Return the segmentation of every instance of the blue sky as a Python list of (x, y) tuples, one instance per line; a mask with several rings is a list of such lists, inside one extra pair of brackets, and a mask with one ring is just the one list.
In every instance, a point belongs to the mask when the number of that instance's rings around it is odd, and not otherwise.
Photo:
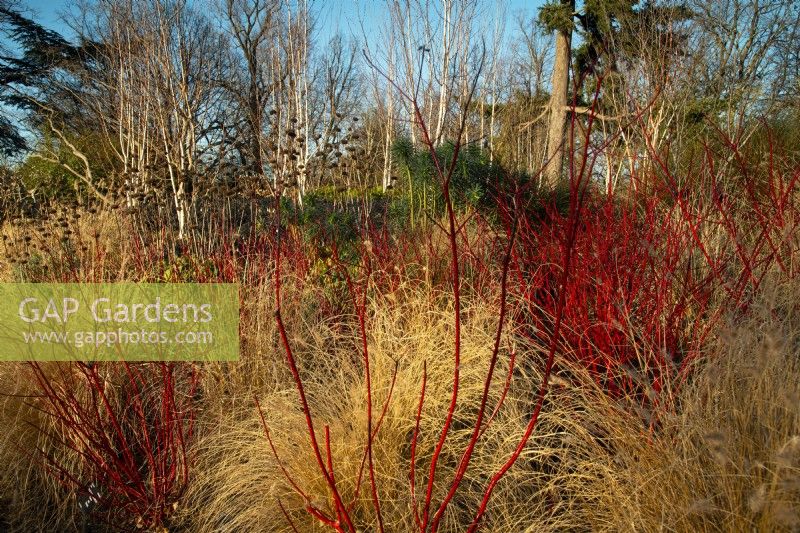
[(17, 7), (21, 8), (29, 15), (36, 15), (32, 18), (42, 23), (49, 28), (58, 30), (63, 28), (63, 24), (59, 20), (59, 12), (63, 11), (67, 2), (63, 0), (19, 0)]
[[(374, 29), (373, 24), (377, 25), (385, 4), (382, 0), (337, 0), (333, 1), (311, 0), (312, 7), (318, 11), (320, 26), (320, 42), (326, 42), (328, 37), (338, 32), (347, 35), (361, 35), (361, 20), (369, 33)], [(30, 15), (34, 15), (34, 19), (42, 23), (48, 28), (63, 32), (67, 29), (60, 19), (60, 14), (67, 10), (70, 0), (19, 0), (19, 7), (23, 8)], [(513, 16), (519, 12), (523, 12), (532, 17), (545, 0), (505, 0), (506, 10), (506, 16), (509, 20), (509, 26), (513, 26)], [(197, 3), (209, 1), (215, 0), (198, 0)]]

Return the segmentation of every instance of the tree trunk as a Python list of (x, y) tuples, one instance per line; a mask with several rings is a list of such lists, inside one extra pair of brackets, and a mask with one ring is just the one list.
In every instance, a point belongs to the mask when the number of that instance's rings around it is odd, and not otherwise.
[[(546, 154), (543, 184), (549, 187), (554, 187), (559, 183), (562, 171), (567, 120), (567, 109), (572, 33), (571, 29), (558, 29), (556, 33), (555, 51), (551, 94), (549, 103), (550, 115), (547, 139), (547, 150)], [(575, 7), (575, 0), (561, 0), (561, 4), (572, 13)]]

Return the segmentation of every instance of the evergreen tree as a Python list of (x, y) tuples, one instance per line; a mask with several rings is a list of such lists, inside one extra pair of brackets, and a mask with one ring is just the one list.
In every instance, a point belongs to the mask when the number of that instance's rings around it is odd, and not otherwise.
[[(7, 46), (0, 50), (0, 105), (23, 111), (36, 111), (38, 107), (38, 97), (47, 89), (47, 81), (56, 68), (79, 62), (81, 57), (81, 49), (72, 45), (57, 32), (47, 29), (13, 9), (7, 2), (0, 0), (0, 32), (5, 35), (8, 44), (14, 45), (15, 51), (6, 50)], [(25, 138), (18, 125), (13, 123), (7, 116), (0, 115), (0, 153), (7, 156), (17, 154), (29, 148)]]
[[(640, 2), (632, 0), (585, 0), (579, 8), (574, 0), (551, 0), (539, 9), (539, 22), (545, 31), (556, 32), (556, 44), (550, 100), (550, 119), (547, 142), (547, 167), (544, 172), (545, 180), (551, 187), (559, 183), (563, 162), (563, 152), (568, 115), (572, 110), (570, 104), (575, 103), (577, 108), (585, 107), (591, 102), (595, 92), (597, 76), (614, 75), (622, 61), (633, 61), (642, 53), (640, 36), (645, 32), (653, 46), (664, 46), (664, 36), (674, 24), (691, 18), (691, 11), (683, 5), (661, 5), (651, 1)], [(674, 33), (670, 32), (670, 47), (684, 47), (686, 36), (676, 39)], [(579, 83), (572, 83), (578, 94), (570, 94), (570, 69)], [(573, 37), (577, 35), (578, 46), (574, 46)], [(602, 112), (602, 102), (597, 110)]]

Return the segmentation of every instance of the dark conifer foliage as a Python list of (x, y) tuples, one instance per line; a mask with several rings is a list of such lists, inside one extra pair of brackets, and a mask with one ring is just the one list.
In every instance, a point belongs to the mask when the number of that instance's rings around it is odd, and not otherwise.
[[(0, 2), (0, 31), (15, 50), (6, 50), (7, 46), (0, 49), (0, 103), (10, 108), (29, 109), (37, 107), (36, 97), (55, 68), (81, 61), (81, 49), (71, 44), (60, 34), (46, 28), (15, 10), (6, 2)], [(28, 148), (26, 140), (18, 125), (5, 116), (0, 116), (0, 153), (7, 156), (19, 153)]]

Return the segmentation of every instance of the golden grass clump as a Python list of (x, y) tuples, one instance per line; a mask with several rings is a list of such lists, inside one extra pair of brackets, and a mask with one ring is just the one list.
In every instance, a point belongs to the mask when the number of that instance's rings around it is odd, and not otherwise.
[[(376, 422), (387, 398), (396, 368), (397, 374), (386, 414), (373, 446), (383, 518), (387, 531), (408, 531), (414, 528), (409, 483), (410, 451), (424, 363), (427, 368), (427, 386), (418, 449), (416, 480), (418, 501), (424, 493), (428, 466), (449, 402), (452, 383), (453, 302), (439, 294), (418, 290), (404, 290), (393, 298), (371, 300), (368, 328)], [(556, 529), (587, 524), (578, 510), (586, 511), (593, 503), (584, 497), (585, 480), (605, 477), (604, 463), (612, 463), (607, 443), (591, 434), (600, 430), (582, 412), (594, 405), (612, 419), (621, 411), (616, 405), (595, 401), (603, 394), (595, 387), (556, 387), (525, 454), (497, 488), (486, 521), (489, 530), (510, 531), (536, 524)], [(322, 528), (304, 512), (304, 500), (293, 490), (271, 452), (253, 401), (231, 409), (214, 409), (202, 422), (205, 434), (197, 446), (198, 462), (184, 513), (193, 530), (287, 531), (290, 527), (282, 517), (281, 504), (303, 532)], [(324, 426), (329, 426), (335, 478), (345, 500), (353, 499), (366, 438), (365, 385), (356, 329), (342, 330), (342, 319), (308, 326), (294, 342), (320, 442), (324, 442)], [(540, 379), (540, 352), (508, 336), (504, 345), (518, 352), (512, 388), (502, 408), (483, 434), (461, 487), (444, 520), (442, 531), (457, 531), (472, 519), (489, 478), (505, 461), (523, 433)], [(443, 452), (434, 489), (433, 506), (442, 501), (473, 427), (496, 326), (496, 308), (477, 300), (464, 308), (461, 390), (454, 425)], [(287, 379), (257, 391), (269, 431), (283, 465), (315, 506), (326, 509), (329, 496), (310, 449), (309, 438), (294, 386)], [(366, 469), (353, 515), (359, 527), (368, 529), (376, 525)], [(487, 416), (495, 409), (508, 371), (509, 350), (504, 349), (489, 400)]]
[(598, 479), (586, 489), (598, 495), (606, 494), (611, 502), (595, 506), (586, 523), (596, 528), (620, 531), (797, 531), (800, 526), (800, 365), (798, 342), (800, 323), (797, 307), (800, 284), (792, 281), (768, 283), (746, 315), (734, 318), (705, 349), (705, 359), (699, 362), (695, 373), (676, 391), (677, 413), (661, 413), (661, 428), (650, 435), (619, 434), (619, 446), (611, 479)]
[[(585, 372), (560, 362), (542, 417), (524, 453), (495, 492), (483, 526), (488, 531), (552, 531), (575, 530), (636, 531), (796, 531), (800, 496), (800, 365), (797, 348), (800, 320), (793, 303), (800, 287), (786, 282), (773, 285), (744, 316), (740, 316), (707, 347), (694, 375), (673, 391), (679, 414), (655, 411), (656, 429), (652, 430), (623, 401), (610, 399)], [(395, 298), (370, 301), (368, 327), (376, 419), (386, 399), (396, 363), (398, 375), (373, 452), (386, 531), (408, 531), (414, 529), (409, 491), (410, 447), (424, 361), (427, 365), (428, 381), (417, 463), (417, 497), (424, 493), (428, 462), (449, 401), (452, 379), (452, 307), (448, 298), (427, 291), (405, 290)], [(196, 446), (198, 462), (182, 517), (194, 531), (291, 531), (279, 508), (281, 504), (301, 531), (325, 530), (303, 510), (305, 503), (286, 479), (271, 452), (253, 402), (242, 401), (233, 409), (211, 410), (203, 421), (203, 437)], [(295, 335), (294, 343), (320, 442), (328, 425), (336, 479), (345, 501), (353, 497), (365, 442), (365, 389), (356, 328), (341, 329), (354, 320), (340, 319), (309, 325)], [(509, 349), (517, 350), (513, 384), (504, 405), (482, 437), (457, 497), (449, 508), (441, 531), (459, 531), (471, 520), (487, 482), (516, 445), (526, 423), (540, 379), (541, 352), (508, 334), (488, 408), (493, 411), (506, 375)], [(476, 301), (466, 305), (462, 386), (453, 430), (445, 447), (434, 487), (433, 506), (443, 498), (471, 431), (490, 351), (497, 310), (491, 305)], [(296, 391), (289, 381), (276, 381), (257, 390), (269, 430), (283, 465), (316, 507), (328, 509), (328, 491), (314, 461)], [(353, 515), (358, 527), (368, 531), (376, 525), (366, 470)], [(275, 342), (271, 358), (282, 357)]]
[(38, 393), (33, 376), (27, 363), (7, 362), (0, 365), (0, 426), (4, 429), (0, 434), (0, 529), (7, 531), (70, 531), (76, 528), (77, 509), (74, 495), (67, 492), (52, 473), (43, 457), (37, 450), (41, 450), (60, 462), (73, 466), (77, 458), (58, 446), (48, 434), (59, 434), (60, 428), (54, 426), (49, 418), (39, 411), (43, 406), (34, 396)]

